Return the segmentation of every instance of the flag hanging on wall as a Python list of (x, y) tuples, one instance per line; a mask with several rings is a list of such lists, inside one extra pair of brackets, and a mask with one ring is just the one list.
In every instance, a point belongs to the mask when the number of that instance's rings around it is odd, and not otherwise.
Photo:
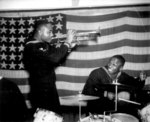
[[(149, 79), (150, 74), (150, 5), (141, 6), (109, 7), (72, 10), (62, 10), (58, 12), (63, 14), (55, 14), (59, 11), (51, 11), (42, 12), (42, 10), (38, 12), (22, 12), (20, 15), (15, 12), (12, 18), (12, 13), (8, 13), (4, 16), (0, 16), (1, 28), (0, 43), (1, 49), (2, 69), (0, 70), (0, 74), (5, 77), (9, 78), (15, 81), (18, 85), (24, 95), (27, 95), (29, 92), (29, 86), (27, 82), (28, 75), (23, 66), (22, 61), (22, 52), (24, 48), (25, 40), (30, 32), (33, 30), (34, 21), (37, 19), (45, 18), (49, 21), (56, 21), (55, 30), (55, 36), (59, 37), (66, 32), (67, 29), (73, 29), (84, 32), (88, 31), (92, 31), (96, 30), (100, 28), (101, 32), (101, 36), (95, 41), (91, 40), (81, 41), (80, 45), (68, 56), (66, 61), (60, 66), (56, 68), (56, 74), (57, 80), (56, 85), (60, 96), (76, 94), (82, 89), (90, 72), (94, 69), (105, 65), (110, 57), (116, 54), (119, 54), (124, 56), (126, 60), (124, 71), (136, 78), (141, 70), (147, 71), (146, 72)], [(150, 84), (150, 80), (148, 79), (146, 84)]]
[(24, 68), (24, 66), (22, 60), (22, 53), (24, 49), (25, 41), (29, 36), (30, 35), (31, 35), (34, 28), (34, 24), (36, 20), (41, 19), (45, 19), (51, 23), (52, 23), (53, 27), (53, 33), (54, 37), (60, 37), (64, 34), (66, 33), (66, 24), (65, 16), (62, 14), (54, 14), (56, 15), (52, 15), (33, 17), (23, 17), (19, 18), (7, 17), (2, 17), (0, 18), (1, 24), (0, 26), (1, 30), (0, 47), (1, 45), (1, 69), (10, 70), (23, 70)]

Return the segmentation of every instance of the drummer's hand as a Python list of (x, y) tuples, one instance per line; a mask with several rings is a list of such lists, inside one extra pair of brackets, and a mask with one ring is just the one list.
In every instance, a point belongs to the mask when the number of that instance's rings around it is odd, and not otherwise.
[(120, 92), (118, 94), (118, 98), (125, 99), (126, 100), (130, 100), (130, 93), (125, 91)]
[[(122, 99), (129, 100), (130, 98), (130, 93), (125, 91), (122, 91), (118, 93), (117, 96), (117, 97)], [(113, 92), (109, 92), (108, 91), (107, 96), (110, 100), (115, 99), (115, 94)]]
[(107, 95), (108, 99), (112, 100), (113, 99), (115, 98), (115, 94), (111, 92), (108, 92)]

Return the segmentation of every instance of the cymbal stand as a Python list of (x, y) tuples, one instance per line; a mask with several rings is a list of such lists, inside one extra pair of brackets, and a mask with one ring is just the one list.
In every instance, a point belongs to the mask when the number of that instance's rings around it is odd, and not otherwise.
[(79, 122), (81, 121), (81, 104), (79, 100)]
[(118, 91), (117, 78), (115, 81), (115, 111), (117, 111), (118, 104), (117, 100), (118, 102)]
[[(79, 104), (79, 122), (81, 121), (81, 104), (80, 100), (78, 100)], [(81, 95), (82, 91), (79, 91), (79, 97), (83, 96), (82, 95), (82, 93)]]
[(103, 122), (107, 121), (106, 120), (105, 118), (106, 112), (104, 110)]

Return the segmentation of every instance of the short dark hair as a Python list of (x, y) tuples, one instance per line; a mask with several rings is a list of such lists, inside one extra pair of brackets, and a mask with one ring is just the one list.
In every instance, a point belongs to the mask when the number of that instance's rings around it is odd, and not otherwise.
[(34, 27), (35, 31), (35, 33), (43, 26), (48, 24), (52, 24), (51, 23), (44, 19), (40, 19), (42, 20), (36, 20), (35, 23)]
[(27, 43), (29, 41), (34, 40), (34, 36), (41, 27), (48, 24), (52, 24), (49, 22), (47, 21), (49, 20), (43, 19), (38, 19), (40, 20), (36, 20), (33, 26), (33, 30), (27, 37), (25, 42)]
[(125, 63), (125, 58), (121, 55), (115, 55), (111, 57), (112, 58), (110, 59), (115, 58), (119, 59), (122, 64), (123, 67)]

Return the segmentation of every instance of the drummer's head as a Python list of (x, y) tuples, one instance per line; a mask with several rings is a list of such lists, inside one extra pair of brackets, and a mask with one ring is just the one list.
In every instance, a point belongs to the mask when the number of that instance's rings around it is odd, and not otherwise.
[(122, 71), (120, 70), (122, 70), (125, 63), (125, 59), (120, 55), (115, 55), (111, 57), (109, 61), (107, 67), (108, 65), (108, 72), (111, 74), (116, 74), (120, 72)]

